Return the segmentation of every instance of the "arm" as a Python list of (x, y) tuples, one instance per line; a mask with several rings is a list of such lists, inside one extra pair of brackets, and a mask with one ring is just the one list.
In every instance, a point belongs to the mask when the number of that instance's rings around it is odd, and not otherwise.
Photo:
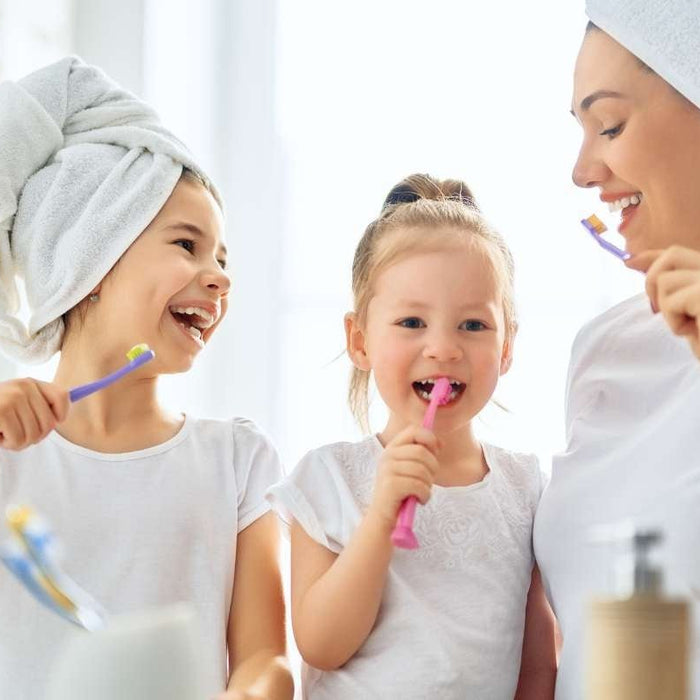
[(278, 527), (275, 515), (269, 512), (244, 529), (238, 536), (233, 594), (227, 636), (231, 675), (227, 692), (221, 699), (265, 698), (269, 700), (291, 700), (293, 693), (293, 681), (284, 657), (286, 643), (285, 639), (284, 604), (278, 561)]
[(544, 592), (539, 569), (535, 566), (527, 599), (526, 615), (520, 673), (518, 687), (514, 700), (545, 700), (553, 698), (557, 671), (555, 635), (556, 624), (555, 619)]
[(317, 668), (331, 670), (341, 666), (352, 657), (368, 636), (374, 624), (379, 608), (393, 548), (390, 540), (391, 528), (368, 513), (343, 551), (339, 556), (311, 539), (295, 521), (292, 527), (292, 620), (295, 638), (299, 652), (306, 662)]
[(437, 465), (437, 438), (426, 429), (410, 427), (395, 437), (383, 452), (378, 468), (372, 503), (342, 552), (337, 555), (315, 541), (295, 522), (292, 527), (292, 621), (298, 649), (306, 662), (317, 668), (331, 670), (340, 667), (354, 655), (370, 634), (379, 610), (393, 549), (390, 537), (403, 499), (414, 494), (422, 504), (427, 502)]

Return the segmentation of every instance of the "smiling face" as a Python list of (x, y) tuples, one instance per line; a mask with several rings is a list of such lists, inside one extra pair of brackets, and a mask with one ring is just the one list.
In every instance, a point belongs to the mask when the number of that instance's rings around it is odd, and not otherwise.
[(597, 187), (603, 201), (621, 213), (620, 233), (625, 237), (627, 250), (633, 254), (652, 248), (664, 248), (675, 243), (700, 249), (700, 110), (686, 100), (661, 78), (641, 64), (634, 56), (604, 32), (594, 29), (586, 34), (575, 67), (572, 112), (583, 128), (583, 140), (572, 178), (579, 187)]
[(101, 343), (107, 348), (116, 346), (122, 351), (126, 345), (144, 342), (157, 352), (153, 367), (158, 373), (179, 372), (188, 369), (226, 313), (230, 281), (225, 271), (226, 252), (222, 242), (223, 220), (219, 205), (202, 185), (183, 179), (177, 185), (161, 211), (126, 252), (99, 286), (99, 301), (89, 309), (88, 320), (93, 330), (97, 327)]
[(379, 393), (390, 412), (390, 420), (383, 436), (388, 440), (409, 424), (421, 424), (435, 379), (446, 376), (452, 382), (452, 390), (447, 404), (439, 410), (435, 424), (435, 432), (451, 432), (467, 425), (490, 399), (499, 377), (508, 367), (509, 359), (505, 341), (505, 326), (501, 284), (483, 244), (474, 242), (467, 245), (453, 245), (435, 250), (410, 252), (400, 257), (377, 274), (364, 325), (351, 315), (346, 322), (349, 352), (356, 366), (373, 372)]

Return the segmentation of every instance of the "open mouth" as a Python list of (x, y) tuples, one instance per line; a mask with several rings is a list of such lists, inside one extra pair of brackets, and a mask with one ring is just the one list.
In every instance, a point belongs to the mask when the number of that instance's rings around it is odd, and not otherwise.
[(613, 201), (608, 204), (610, 212), (621, 212), (621, 223), (618, 230), (621, 230), (627, 223), (634, 214), (643, 200), (643, 196), (641, 192), (638, 192), (631, 195)]
[(214, 316), (205, 309), (198, 307), (170, 306), (169, 310), (176, 322), (193, 338), (201, 344), (204, 344), (203, 335), (206, 330), (214, 324)]
[[(430, 401), (430, 396), (435, 384), (436, 379), (430, 378), (416, 381), (412, 383), (413, 389), (417, 396), (424, 401)], [(452, 403), (462, 395), (466, 388), (466, 384), (452, 378), (448, 378), (451, 386), (451, 390), (447, 398), (447, 404)]]

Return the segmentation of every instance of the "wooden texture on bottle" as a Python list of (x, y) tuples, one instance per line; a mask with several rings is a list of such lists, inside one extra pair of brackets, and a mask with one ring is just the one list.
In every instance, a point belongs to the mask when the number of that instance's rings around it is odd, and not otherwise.
[(590, 605), (586, 641), (586, 700), (688, 700), (688, 680), (689, 616), (687, 603), (680, 601), (672, 601), (654, 597), (636, 596), (626, 600), (596, 600)]

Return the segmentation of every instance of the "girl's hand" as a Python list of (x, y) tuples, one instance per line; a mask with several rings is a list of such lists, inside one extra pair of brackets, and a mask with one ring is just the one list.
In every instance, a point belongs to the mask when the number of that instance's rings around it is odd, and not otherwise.
[(385, 523), (391, 530), (395, 525), (401, 503), (409, 496), (414, 496), (423, 505), (429, 500), (432, 486), (438, 469), (438, 461), (439, 441), (433, 432), (419, 426), (410, 426), (395, 436), (384, 450), (379, 462), (373, 497), (368, 511)]
[(673, 246), (663, 250), (649, 250), (634, 256), (625, 262), (628, 267), (646, 272), (646, 290), (654, 312), (661, 312), (667, 324), (676, 335), (686, 337), (694, 354), (700, 359), (700, 251), (678, 246)]
[(270, 659), (263, 670), (254, 681), (244, 687), (229, 690), (217, 696), (214, 700), (291, 700), (294, 690), (293, 682), (287, 659), (283, 656), (275, 656)]
[(51, 383), (42, 382), (29, 378), (23, 378), (0, 383), (0, 448), (20, 450), (43, 439), (50, 432), (66, 417), (69, 405), (68, 392)]

